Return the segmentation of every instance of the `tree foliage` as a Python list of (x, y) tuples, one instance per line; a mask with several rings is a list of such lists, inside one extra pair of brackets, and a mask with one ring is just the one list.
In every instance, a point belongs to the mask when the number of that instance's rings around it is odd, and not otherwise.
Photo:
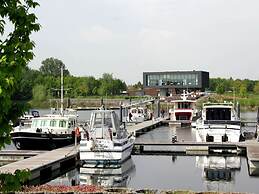
[(230, 79), (220, 78), (211, 78), (210, 81), (210, 85), (209, 90), (214, 91), (215, 91), (219, 94), (222, 94), (226, 92), (232, 92), (242, 97), (246, 97), (248, 94), (249, 93), (254, 93), (252, 92), (258, 93), (256, 92), (257, 90), (259, 95), (259, 86), (258, 81), (250, 80), (247, 79), (243, 80), (237, 79), (235, 80), (231, 78)]
[[(43, 61), (42, 62), (42, 66), (40, 68), (40, 72), (44, 74), (44, 75), (59, 76), (60, 74), (61, 68), (62, 66), (65, 67), (64, 63), (61, 60), (53, 58), (53, 57), (49, 58), (48, 58)], [(69, 71), (66, 69), (63, 70), (64, 76), (66, 76), (70, 75)]]
[(0, 191), (4, 193), (10, 193), (10, 191), (16, 191), (20, 190), (22, 185), (28, 180), (31, 175), (31, 173), (27, 170), (16, 170), (14, 174), (0, 174)]
[(18, 103), (17, 100), (21, 98), (14, 93), (19, 90), (18, 85), (19, 82), (22, 78), (22, 73), (29, 61), (33, 58), (33, 54), (32, 50), (34, 46), (34, 42), (30, 40), (31, 33), (40, 29), (40, 25), (36, 22), (37, 18), (31, 11), (40, 4), (32, 0), (10, 0), (6, 1), (2, 0), (0, 2), (0, 70), (0, 108), (0, 148), (4, 146), (4, 144), (10, 142), (10, 138), (9, 134), (11, 129), (9, 122), (11, 119), (14, 123), (18, 116), (22, 115), (24, 107), (24, 103)]

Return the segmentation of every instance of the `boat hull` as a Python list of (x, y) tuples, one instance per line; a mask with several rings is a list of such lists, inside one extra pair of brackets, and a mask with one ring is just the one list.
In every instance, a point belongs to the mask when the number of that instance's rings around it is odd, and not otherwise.
[(28, 150), (50, 150), (66, 146), (71, 144), (74, 143), (74, 139), (72, 135), (70, 134), (62, 134), (58, 135), (54, 134), (32, 133), (20, 132), (16, 132), (11, 134), (11, 138), (13, 142), (17, 149)]
[(228, 126), (226, 129), (225, 126), (211, 126), (211, 128), (201, 128), (197, 126), (196, 131), (196, 141), (199, 142), (239, 142), (241, 133), (240, 130), (240, 126)]
[(92, 142), (90, 141), (87, 142), (88, 145), (84, 146), (85, 145), (84, 141), (80, 142), (80, 160), (85, 164), (97, 163), (97, 164), (101, 163), (108, 164), (117, 163), (121, 163), (125, 161), (129, 158), (130, 158), (134, 143), (133, 139), (132, 141), (129, 140), (127, 144), (120, 146), (108, 146), (107, 148), (99, 149), (93, 149), (91, 145), (92, 145)]

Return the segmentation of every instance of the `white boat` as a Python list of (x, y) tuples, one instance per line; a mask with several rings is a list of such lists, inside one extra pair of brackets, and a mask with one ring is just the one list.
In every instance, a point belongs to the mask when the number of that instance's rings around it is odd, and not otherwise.
[(78, 128), (77, 123), (77, 114), (75, 110), (71, 109), (64, 110), (63, 107), (63, 65), (61, 68), (61, 106), (59, 112), (52, 112), (51, 114), (40, 117), (36, 117), (31, 119), (31, 126), (25, 127), (21, 127), (19, 126), (14, 128), (14, 129), (10, 134), (13, 142), (17, 149), (42, 150), (48, 150), (57, 148), (65, 146), (73, 143), (75, 138), (75, 129)]
[(132, 107), (129, 109), (129, 113), (128, 120), (130, 122), (145, 122), (143, 121), (148, 120), (148, 112), (146, 108), (142, 107)]
[(93, 111), (91, 115), (89, 128), (82, 131), (81, 135), (80, 148), (79, 147), (80, 153), (80, 160), (84, 163), (121, 163), (130, 157), (133, 146), (135, 139), (133, 135), (128, 133), (125, 127), (120, 125), (119, 119), (116, 113), (112, 110), (97, 110)]
[(204, 103), (203, 106), (201, 118), (197, 120), (196, 129), (196, 141), (201, 142), (239, 142), (241, 135), (241, 124), (238, 112), (235, 107), (233, 103), (229, 102), (224, 102), (222, 103)]
[(135, 166), (131, 158), (120, 164), (95, 165), (93, 166), (85, 166), (80, 168), (80, 172), (79, 177), (80, 181), (80, 185), (93, 185), (105, 187), (126, 187), (129, 179), (130, 177), (130, 173), (135, 170)]
[(172, 121), (172, 124), (191, 124), (192, 122), (193, 116), (195, 112), (195, 106), (196, 100), (194, 100), (188, 99), (188, 94), (185, 93), (185, 91), (180, 95), (180, 99), (172, 100), (171, 99), (172, 106), (173, 104), (173, 109), (169, 109), (170, 121)]
[(77, 126), (77, 116), (76, 112), (71, 110), (67, 110), (62, 114), (51, 114), (39, 117), (34, 118), (30, 119), (32, 120), (31, 126), (27, 127), (16, 127), (11, 133), (11, 138), (13, 142), (17, 149), (36, 150), (48, 150), (57, 148), (65, 146), (71, 144), (76, 140), (74, 140), (75, 134), (75, 129)]

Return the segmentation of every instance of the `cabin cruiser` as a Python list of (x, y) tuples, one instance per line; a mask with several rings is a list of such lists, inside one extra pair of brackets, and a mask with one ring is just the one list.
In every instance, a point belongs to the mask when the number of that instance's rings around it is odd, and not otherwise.
[(233, 103), (229, 102), (225, 102), (221, 103), (204, 103), (203, 106), (201, 118), (196, 121), (196, 140), (199, 142), (239, 142), (241, 135), (241, 124), (238, 111), (235, 107)]
[(31, 126), (27, 127), (16, 127), (11, 133), (11, 138), (13, 142), (17, 149), (35, 150), (49, 150), (62, 147), (71, 144), (75, 141), (74, 139), (75, 133), (75, 129), (77, 126), (77, 115), (75, 111), (70, 109), (64, 112), (59, 114), (55, 113), (49, 114), (44, 116), (32, 118)]
[(191, 124), (192, 122), (193, 116), (195, 113), (195, 106), (196, 100), (194, 100), (188, 99), (188, 95), (187, 95), (184, 90), (183, 94), (180, 95), (180, 99), (176, 99), (171, 101), (171, 102), (173, 105), (173, 109), (169, 109), (170, 121), (172, 121), (172, 123), (187, 124)]
[(105, 165), (101, 164), (90, 166), (91, 165), (85, 166), (80, 168), (80, 172), (79, 177), (80, 181), (80, 185), (93, 185), (105, 187), (127, 187), (127, 184), (130, 178), (130, 174), (135, 170), (135, 166), (132, 159), (130, 158), (124, 162), (120, 164), (109, 164)]
[(143, 121), (148, 120), (148, 112), (146, 108), (142, 107), (131, 107), (129, 110), (129, 114), (128, 121), (131, 122), (145, 122)]
[(80, 149), (79, 147), (80, 153), (80, 159), (84, 164), (91, 163), (121, 163), (130, 157), (133, 146), (135, 139), (133, 135), (128, 133), (125, 127), (120, 125), (119, 119), (115, 111), (111, 110), (94, 110), (91, 115), (89, 128), (83, 130), (81, 134)]
[(77, 118), (78, 116), (76, 111), (72, 109), (68, 109), (64, 110), (63, 105), (63, 101), (64, 101), (63, 97), (64, 93), (63, 82), (63, 70), (65, 66), (61, 65), (61, 87), (60, 91), (61, 95), (60, 111), (53, 108), (51, 114), (46, 115), (41, 117), (36, 117), (31, 119), (31, 126), (27, 127), (16, 127), (11, 133), (11, 138), (13, 142), (17, 149), (44, 150), (49, 150), (59, 148), (71, 144), (75, 141), (75, 134), (77, 135), (81, 132), (77, 124)]

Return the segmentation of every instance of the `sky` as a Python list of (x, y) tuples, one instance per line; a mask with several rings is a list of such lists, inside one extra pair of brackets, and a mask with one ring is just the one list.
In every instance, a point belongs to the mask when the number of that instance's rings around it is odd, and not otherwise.
[(248, 79), (258, 80), (259, 76), (259, 0), (253, 0), (72, 0), (42, 0), (35, 11), (42, 29), (31, 37), (37, 43), (34, 50), (35, 56), (28, 66), (34, 69), (38, 69), (45, 58), (53, 57), (62, 60), (72, 75), (79, 76), (94, 76), (98, 78), (104, 73), (112, 73), (115, 77), (123, 80), (128, 84), (133, 84), (143, 80), (143, 72), (162, 71), (198, 70), (209, 71), (211, 77), (218, 77)]

